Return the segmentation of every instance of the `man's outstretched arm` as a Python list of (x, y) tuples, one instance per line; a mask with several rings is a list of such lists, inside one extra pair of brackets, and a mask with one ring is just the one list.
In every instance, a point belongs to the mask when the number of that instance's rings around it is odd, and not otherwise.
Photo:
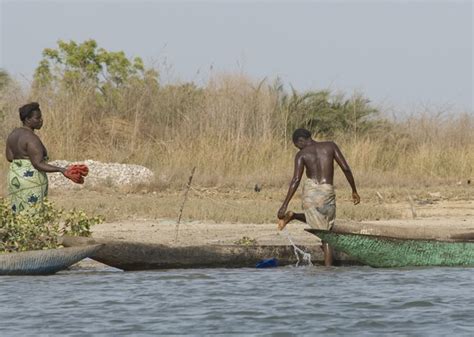
[(298, 153), (295, 158), (294, 174), (292, 179), (288, 190), (287, 195), (281, 207), (278, 212), (278, 218), (281, 219), (284, 217), (289, 203), (291, 199), (295, 193), (298, 187), (301, 180), (304, 169), (304, 164), (302, 156)]
[(335, 159), (338, 164), (342, 170), (345, 176), (351, 187), (352, 191), (352, 196), (354, 204), (356, 205), (360, 203), (360, 196), (358, 195), (353, 175), (351, 170), (344, 157), (342, 153), (336, 144), (334, 144), (335, 148)]

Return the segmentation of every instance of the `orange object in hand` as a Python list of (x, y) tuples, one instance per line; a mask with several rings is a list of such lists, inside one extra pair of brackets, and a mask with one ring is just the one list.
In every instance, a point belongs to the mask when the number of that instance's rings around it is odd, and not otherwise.
[(88, 167), (84, 164), (74, 164), (76, 165), (72, 165), (75, 169), (76, 170), (82, 175), (80, 176), (87, 176), (89, 172), (89, 171)]
[(67, 167), (66, 171), (64, 172), (64, 176), (65, 176), (72, 181), (79, 184), (83, 184), (84, 182), (84, 176), (87, 176), (89, 170), (87, 166), (82, 164), (75, 164)]

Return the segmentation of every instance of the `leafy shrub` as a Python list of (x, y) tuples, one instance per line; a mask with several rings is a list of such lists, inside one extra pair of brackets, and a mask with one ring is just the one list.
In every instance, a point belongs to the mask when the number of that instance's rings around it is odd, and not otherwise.
[(16, 214), (11, 211), (11, 206), (7, 200), (0, 198), (0, 251), (6, 252), (34, 250), (56, 248), (59, 246), (58, 237), (64, 234), (79, 236), (91, 236), (90, 227), (95, 224), (103, 222), (103, 218), (99, 216), (89, 217), (82, 211), (78, 210), (72, 210), (67, 212), (62, 209), (57, 209), (51, 202), (45, 201), (43, 205), (33, 212)]
[(234, 241), (234, 244), (239, 245), (246, 246), (250, 246), (258, 244), (256, 239), (245, 236), (244, 235), (241, 239)]
[(103, 222), (103, 218), (100, 216), (88, 217), (86, 213), (81, 210), (76, 210), (74, 209), (65, 214), (64, 219), (64, 224), (62, 230), (64, 234), (76, 236), (90, 236), (91, 234), (90, 227)]

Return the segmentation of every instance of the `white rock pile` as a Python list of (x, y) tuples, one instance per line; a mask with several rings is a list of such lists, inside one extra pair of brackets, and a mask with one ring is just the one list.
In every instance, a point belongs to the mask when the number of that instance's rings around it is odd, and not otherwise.
[(119, 187), (130, 186), (142, 184), (148, 184), (152, 182), (154, 178), (153, 172), (149, 169), (143, 166), (138, 165), (114, 163), (104, 163), (91, 160), (87, 160), (80, 162), (70, 162), (63, 160), (50, 161), (49, 163), (56, 166), (65, 167), (71, 164), (86, 164), (89, 168), (89, 173), (83, 185), (79, 185), (74, 183), (59, 173), (48, 174), (49, 182), (49, 188), (54, 189), (63, 189), (82, 188), (86, 186), (96, 186)]

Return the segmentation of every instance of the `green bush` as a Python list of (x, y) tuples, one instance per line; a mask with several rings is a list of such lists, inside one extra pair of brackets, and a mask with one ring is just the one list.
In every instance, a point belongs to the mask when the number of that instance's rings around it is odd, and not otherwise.
[(11, 207), (8, 200), (0, 198), (0, 252), (6, 252), (35, 250), (55, 248), (59, 246), (58, 239), (61, 235), (65, 234), (77, 236), (91, 236), (90, 229), (92, 225), (103, 222), (103, 218), (99, 216), (89, 217), (82, 211), (78, 210), (72, 210), (67, 212), (62, 209), (56, 209), (52, 203), (47, 201), (34, 212), (27, 213), (15, 214), (11, 211)]

